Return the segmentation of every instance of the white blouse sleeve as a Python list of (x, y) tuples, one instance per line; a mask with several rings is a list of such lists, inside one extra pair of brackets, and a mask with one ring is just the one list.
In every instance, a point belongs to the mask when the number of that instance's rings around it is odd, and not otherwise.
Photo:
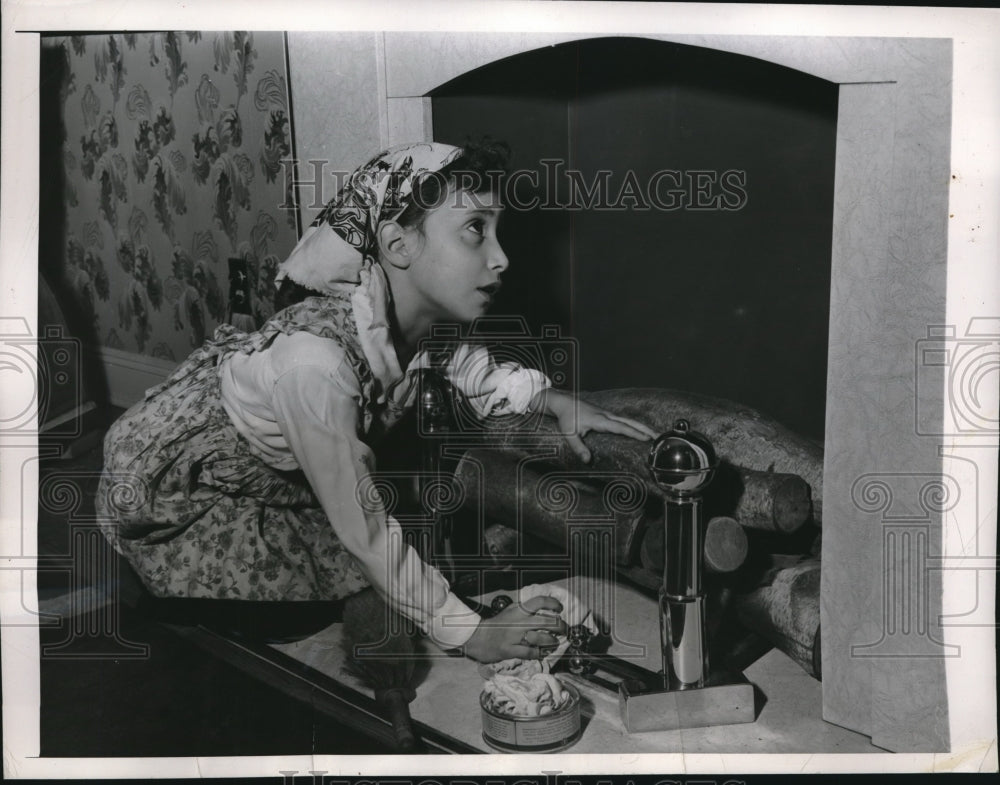
[(360, 389), (346, 362), (335, 370), (318, 365), (297, 365), (281, 374), (273, 385), (273, 405), (277, 420), (291, 450), (319, 500), (338, 538), (356, 559), (370, 582), (395, 610), (414, 620), (433, 641), (444, 649), (460, 647), (469, 639), (481, 619), (450, 591), (449, 584), (437, 569), (424, 563), (414, 549), (404, 542), (399, 524), (387, 514), (377, 490), (370, 483), (375, 460), (371, 449), (358, 437)]
[(518, 414), (526, 412), (536, 395), (552, 385), (546, 375), (537, 370), (525, 368), (513, 362), (496, 363), (485, 346), (465, 343), (460, 343), (445, 370), (445, 375), (454, 386), (462, 392), (479, 416)]

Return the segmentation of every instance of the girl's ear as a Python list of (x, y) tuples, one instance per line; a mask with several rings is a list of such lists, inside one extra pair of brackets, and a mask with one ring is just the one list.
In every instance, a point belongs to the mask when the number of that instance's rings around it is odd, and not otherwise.
[(379, 258), (384, 261), (399, 269), (406, 269), (412, 261), (414, 240), (408, 231), (393, 221), (387, 221), (380, 225), (377, 234)]

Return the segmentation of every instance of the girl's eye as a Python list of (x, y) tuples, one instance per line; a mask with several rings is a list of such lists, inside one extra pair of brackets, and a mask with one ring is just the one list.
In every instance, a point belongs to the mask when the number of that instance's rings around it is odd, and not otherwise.
[(468, 228), (476, 234), (481, 235), (485, 234), (485, 222), (478, 219), (473, 221), (468, 224)]

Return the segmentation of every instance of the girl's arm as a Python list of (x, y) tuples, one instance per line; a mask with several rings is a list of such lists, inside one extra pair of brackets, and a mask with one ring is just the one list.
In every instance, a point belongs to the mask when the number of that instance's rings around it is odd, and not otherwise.
[(528, 411), (531, 402), (552, 385), (550, 381), (541, 371), (529, 369), (512, 362), (496, 363), (485, 346), (463, 342), (458, 345), (444, 371), (449, 381), (460, 390), (479, 416), (518, 414)]
[(591, 431), (614, 433), (644, 441), (656, 438), (657, 432), (641, 422), (617, 415), (589, 404), (568, 393), (550, 388), (540, 392), (531, 400), (530, 407), (531, 412), (541, 410), (557, 419), (562, 434), (573, 451), (585, 462), (590, 462), (591, 454), (581, 438)]
[(361, 393), (346, 362), (333, 371), (319, 365), (298, 365), (278, 377), (273, 388), (274, 409), (280, 429), (318, 499), (338, 539), (356, 559), (366, 578), (395, 610), (414, 620), (442, 649), (463, 646), (481, 620), (450, 591), (448, 583), (437, 569), (423, 563), (418, 554), (404, 542), (400, 525), (386, 513), (378, 488), (373, 482), (374, 457), (370, 448), (359, 437), (359, 403)]
[(616, 415), (581, 401), (571, 394), (553, 389), (548, 378), (539, 371), (525, 368), (514, 363), (495, 363), (485, 346), (461, 343), (446, 370), (447, 377), (465, 396), (481, 416), (541, 411), (556, 418), (569, 446), (585, 463), (590, 461), (590, 453), (581, 438), (591, 431), (615, 433), (641, 440), (653, 439), (659, 434), (638, 421)]
[(401, 527), (385, 510), (378, 488), (373, 484), (374, 457), (370, 448), (359, 438), (359, 404), (361, 392), (345, 361), (334, 372), (327, 366), (299, 364), (277, 377), (273, 390), (274, 408), (281, 431), (316, 495), (339, 540), (350, 551), (373, 586), (395, 610), (414, 620), (436, 644), (445, 649), (464, 647), (466, 655), (488, 663), (510, 657), (540, 657), (540, 646), (555, 645), (554, 634), (566, 634), (566, 623), (557, 617), (534, 614), (539, 608), (562, 609), (559, 601), (538, 597), (521, 606), (513, 606), (485, 622), (451, 592), (448, 582), (435, 567), (424, 563), (414, 549), (404, 542)]

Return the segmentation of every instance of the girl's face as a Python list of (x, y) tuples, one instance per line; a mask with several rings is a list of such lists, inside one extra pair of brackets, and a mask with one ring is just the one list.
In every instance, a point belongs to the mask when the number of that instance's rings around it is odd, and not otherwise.
[(450, 192), (444, 203), (427, 214), (424, 221), (419, 251), (411, 266), (413, 285), (424, 303), (426, 313), (436, 321), (452, 320), (467, 323), (481, 316), (487, 311), (500, 284), (500, 277), (508, 266), (508, 260), (498, 241), (497, 228), (502, 209), (497, 196), (490, 193), (470, 193), (466, 191)]

